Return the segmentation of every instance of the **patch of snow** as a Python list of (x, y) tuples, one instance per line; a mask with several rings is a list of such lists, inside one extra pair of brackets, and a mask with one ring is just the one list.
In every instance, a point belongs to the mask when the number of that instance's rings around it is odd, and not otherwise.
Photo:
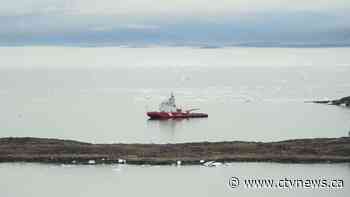
[(216, 167), (222, 165), (222, 163), (221, 162), (209, 161), (207, 163), (206, 161), (203, 165), (207, 167)]

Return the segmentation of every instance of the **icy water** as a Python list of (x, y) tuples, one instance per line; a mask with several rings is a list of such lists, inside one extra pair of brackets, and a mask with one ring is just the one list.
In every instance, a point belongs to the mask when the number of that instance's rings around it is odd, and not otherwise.
[[(349, 108), (307, 103), (304, 102), (315, 99), (336, 98), (350, 95), (350, 48), (291, 49), (287, 48), (235, 48), (213, 49), (175, 48), (86, 48), (64, 47), (20, 47), (8, 48), (2, 47), (0, 51), (0, 137), (17, 136), (50, 137), (69, 139), (100, 143), (110, 142), (141, 143), (154, 143), (237, 140), (272, 141), (295, 138), (334, 137), (346, 136), (350, 128), (350, 112)], [(287, 164), (265, 163), (234, 163), (211, 168), (200, 166), (151, 166), (113, 165), (79, 166), (3, 163), (0, 167), (0, 197), (25, 196), (99, 196), (103, 195), (150, 196), (234, 196), (238, 195), (251, 196), (265, 195), (274, 196), (349, 196), (350, 164)], [(245, 188), (242, 184), (243, 178), (263, 178), (283, 179), (340, 179), (344, 181), (344, 188)], [(210, 116), (206, 119), (149, 121), (144, 112), (157, 109), (159, 103), (169, 96), (170, 92), (174, 92), (178, 104), (186, 108), (198, 107)], [(239, 177), (242, 185), (234, 189), (229, 187), (230, 177)]]
[[(247, 196), (251, 197), (258, 196), (313, 196), (326, 197), (330, 196), (345, 197), (349, 196), (350, 170), (350, 164), (289, 164), (255, 163), (234, 163), (215, 167), (191, 166), (143, 166), (121, 165), (76, 166), (58, 165), (24, 164), (19, 163), (13, 164), (0, 164), (0, 172), (1, 176), (0, 183), (1, 188), (0, 193), (2, 197), (24, 196), (28, 197), (45, 196), (59, 197), (66, 196), (82, 196), (86, 197), (101, 196), (167, 196), (171, 197), (184, 196)], [(244, 179), (271, 179), (277, 182), (281, 180), (302, 180), (302, 181), (322, 179), (328, 181), (336, 180), (343, 181), (333, 187), (296, 187), (250, 188), (244, 185)], [(235, 188), (230, 188), (229, 181), (231, 177), (236, 177), (240, 180), (240, 184)]]
[[(0, 137), (15, 136), (27, 136), (65, 138), (99, 143), (110, 142), (170, 143), (180, 142), (238, 140), (271, 141), (295, 138), (330, 137), (346, 136), (350, 128), (350, 110), (346, 108), (316, 104), (304, 103), (310, 99), (337, 98), (350, 95), (350, 48), (291, 49), (287, 48), (234, 48), (214, 49), (176, 48), (86, 48), (64, 47), (15, 47), (13, 48), (0, 48), (1, 59), (0, 76)], [(178, 105), (188, 108), (199, 108), (210, 115), (208, 119), (202, 119), (157, 121), (149, 121), (144, 113), (148, 110), (156, 110), (160, 102), (169, 96), (171, 91), (175, 94)]]

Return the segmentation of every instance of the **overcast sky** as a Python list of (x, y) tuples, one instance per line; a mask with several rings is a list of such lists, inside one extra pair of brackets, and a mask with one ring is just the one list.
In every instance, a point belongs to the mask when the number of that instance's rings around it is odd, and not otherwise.
[(109, 44), (113, 45), (124, 44), (170, 44), (189, 45), (193, 44), (228, 45), (238, 43), (297, 43), (346, 44), (350, 43), (350, 0), (220, 0), (216, 1), (210, 0), (130, 0), (124, 1), (114, 0), (0, 0), (0, 45), (61, 44), (99, 44), (104, 45)]

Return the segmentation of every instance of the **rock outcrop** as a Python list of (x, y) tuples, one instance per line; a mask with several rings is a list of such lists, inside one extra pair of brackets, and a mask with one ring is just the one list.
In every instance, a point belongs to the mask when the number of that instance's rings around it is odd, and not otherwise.
[(332, 100), (327, 100), (313, 101), (313, 103), (329, 104), (332, 105), (343, 105), (349, 107), (350, 107), (350, 96), (346, 97), (344, 97), (340, 99)]

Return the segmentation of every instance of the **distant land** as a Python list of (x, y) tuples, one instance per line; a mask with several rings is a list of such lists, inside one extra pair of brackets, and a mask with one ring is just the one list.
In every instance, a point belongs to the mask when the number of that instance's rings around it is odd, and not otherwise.
[(197, 44), (193, 43), (185, 44), (187, 43), (180, 44), (158, 43), (138, 43), (134, 44), (130, 43), (87, 43), (81, 42), (63, 43), (65, 42), (60, 43), (54, 42), (56, 43), (42, 42), (25, 42), (21, 43), (11, 42), (13, 43), (0, 42), (0, 47), (14, 47), (37, 46), (55, 46), (78, 47), (116, 47), (133, 48), (137, 48), (162, 47), (191, 47), (205, 49), (227, 48), (232, 47), (242, 47), (265, 48), (345, 48), (350, 47), (350, 43), (270, 43), (259, 43), (261, 42), (256, 43), (252, 42), (242, 43), (236, 43), (232, 44), (228, 43), (224, 44)]
[[(249, 6), (240, 12), (216, 13), (212, 15), (203, 14), (197, 15), (191, 11), (191, 15), (183, 15), (179, 12), (174, 12), (173, 18), (163, 14), (153, 15), (133, 15), (122, 17), (118, 15), (98, 13), (93, 15), (76, 13), (68, 14), (71, 10), (62, 9), (60, 13), (52, 12), (31, 12), (27, 14), (19, 14), (14, 10), (0, 16), (0, 46), (53, 45), (82, 46), (134, 46), (138, 47), (147, 46), (185, 46), (211, 48), (236, 46), (253, 47), (350, 47), (350, 36), (349, 13), (342, 3), (342, 9), (329, 9), (328, 4), (325, 10), (316, 10), (314, 4), (311, 10), (297, 9), (271, 9), (253, 10), (254, 6)], [(197, 5), (194, 9), (201, 9)], [(303, 1), (301, 8), (305, 6)], [(29, 9), (36, 6), (31, 5)]]

